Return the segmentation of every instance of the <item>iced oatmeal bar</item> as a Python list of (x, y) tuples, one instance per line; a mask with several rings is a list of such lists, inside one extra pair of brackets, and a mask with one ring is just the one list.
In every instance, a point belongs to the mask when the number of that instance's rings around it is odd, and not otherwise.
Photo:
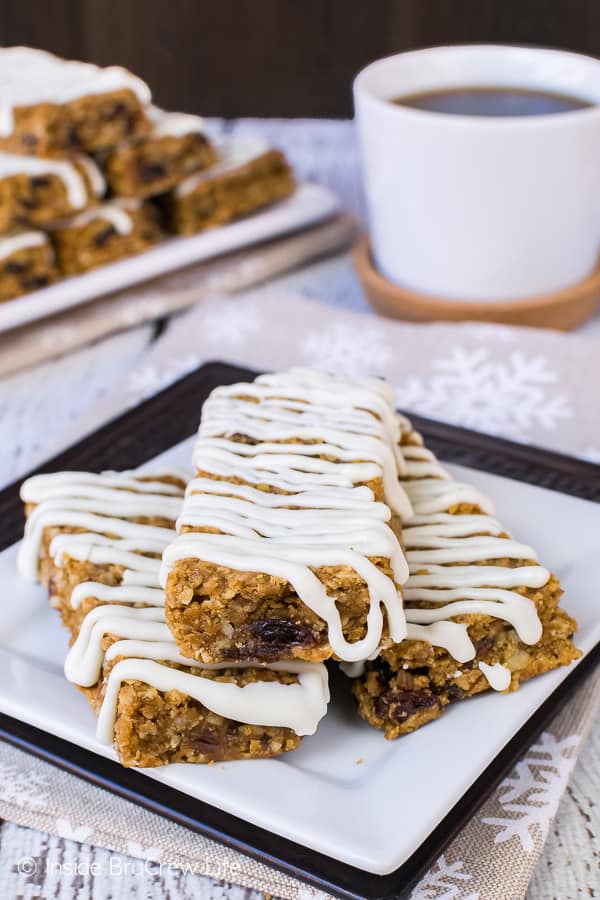
[(426, 447), (407, 419), (402, 421), (402, 448), (407, 468), (401, 479), (413, 506), (414, 515), (404, 523), (402, 538), (410, 571), (404, 590), (407, 637), (364, 664), (364, 672), (352, 685), (361, 717), (393, 738), (405, 734), (438, 717), (450, 703), (492, 688), (499, 691), (516, 690), (526, 679), (574, 661), (580, 654), (571, 640), (577, 624), (559, 605), (562, 589), (558, 579), (538, 562), (535, 550), (510, 536), (494, 516), (491, 501), (472, 486), (454, 480)]
[(78, 274), (108, 263), (142, 252), (158, 243), (164, 236), (158, 211), (151, 203), (131, 198), (124, 198), (102, 204), (84, 211), (73, 218), (55, 224), (49, 231), (55, 249), (58, 266), (63, 275)]
[(0, 149), (13, 153), (47, 156), (66, 155), (83, 151), (92, 152), (147, 132), (150, 126), (144, 109), (151, 99), (148, 85), (125, 69), (115, 66), (103, 68), (87, 63), (65, 60), (44, 51), (28, 47), (0, 47), (0, 82), (2, 89), (0, 100)]
[(120, 144), (104, 153), (100, 159), (110, 190), (114, 195), (133, 197), (148, 197), (163, 193), (173, 188), (188, 176), (217, 162), (217, 153), (206, 133), (203, 119), (197, 116), (180, 113), (167, 113), (152, 107), (148, 112), (153, 128), (148, 135)]
[(19, 551), (18, 566), (21, 575), (30, 580), (40, 580), (48, 589), (51, 603), (60, 613), (64, 625), (75, 635), (87, 613), (101, 603), (138, 603), (154, 606), (164, 604), (158, 578), (162, 552), (172, 539), (176, 520), (181, 511), (187, 474), (176, 469), (147, 473), (135, 471), (94, 473), (62, 472), (33, 476), (22, 483), (21, 494), (27, 517), (24, 538)]
[(405, 633), (400, 587), (408, 571), (394, 528), (400, 516), (407, 516), (411, 508), (398, 481), (396, 443), (399, 433), (388, 390), (378, 381), (352, 382), (301, 369), (257, 378), (255, 382), (217, 388), (205, 403), (194, 453), (195, 478), (189, 484), (178, 525), (179, 535), (163, 554), (162, 581), (166, 589), (167, 621), (183, 655), (207, 663), (301, 659), (317, 661), (332, 657), (351, 661), (373, 653), (382, 640), (400, 639)]
[(28, 231), (0, 238), (0, 302), (10, 300), (27, 293), (50, 285), (55, 282), (58, 276), (54, 263), (54, 254), (49, 240), (46, 234), (40, 231)]
[(33, 477), (23, 484), (22, 493), (29, 515), (18, 564), (24, 577), (39, 577), (48, 584), (53, 604), (58, 607), (74, 639), (64, 667), (67, 678), (82, 689), (98, 716), (97, 737), (105, 743), (113, 742), (122, 763), (127, 766), (156, 766), (174, 762), (202, 763), (233, 759), (268, 757), (296, 748), (304, 735), (314, 732), (328, 705), (327, 673), (323, 666), (305, 663), (266, 667), (204, 667), (181, 657), (165, 622), (164, 597), (157, 580), (160, 553), (172, 534), (173, 521), (181, 502), (184, 475), (176, 470), (156, 473), (61, 473)]
[(216, 147), (219, 159), (216, 164), (187, 178), (165, 197), (165, 210), (171, 230), (178, 234), (189, 235), (233, 221), (290, 195), (295, 187), (292, 171), (283, 154), (272, 148), (260, 138), (246, 137), (232, 137)]
[(91, 158), (81, 155), (68, 160), (45, 159), (0, 152), (0, 234), (27, 227), (43, 227), (59, 219), (73, 214), (98, 201), (105, 193), (105, 182), (99, 169)]

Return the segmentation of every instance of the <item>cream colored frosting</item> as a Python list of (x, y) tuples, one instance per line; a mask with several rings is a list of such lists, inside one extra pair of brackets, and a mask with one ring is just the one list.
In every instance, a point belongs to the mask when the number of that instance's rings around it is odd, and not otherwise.
[[(88, 201), (88, 192), (85, 180), (81, 173), (73, 161), (51, 159), (0, 152), (0, 179), (22, 174), (32, 177), (54, 175), (62, 180), (72, 209), (82, 209)], [(92, 190), (96, 197), (101, 197), (105, 192), (106, 187), (104, 179), (98, 167), (91, 158), (82, 156), (74, 157), (81, 165), (88, 176)]]
[(152, 105), (148, 110), (148, 115), (152, 123), (153, 127), (152, 133), (153, 137), (183, 137), (190, 134), (205, 134), (205, 123), (203, 118), (192, 114), (173, 112), (167, 112)]
[[(183, 489), (176, 485), (156, 480), (145, 481), (131, 473), (94, 473), (61, 472), (35, 476), (25, 481), (20, 489), (23, 502), (37, 504), (27, 519), (24, 537), (19, 549), (17, 563), (21, 575), (30, 580), (37, 580), (39, 558), (44, 530), (52, 525), (85, 529), (82, 533), (61, 533), (51, 541), (50, 551), (58, 563), (65, 553), (77, 559), (130, 565), (136, 571), (158, 573), (159, 562), (134, 551), (161, 552), (173, 534), (168, 528), (126, 521), (135, 517), (159, 517), (175, 521), (180, 512)], [(180, 470), (173, 470), (173, 477), (181, 478)], [(168, 473), (162, 472), (154, 474), (153, 479)]]
[(124, 235), (131, 234), (134, 223), (130, 212), (141, 209), (142, 201), (136, 198), (120, 198), (85, 210), (72, 218), (56, 223), (55, 227), (84, 227), (91, 222), (98, 220), (104, 220), (110, 223), (118, 234)]
[[(88, 613), (70, 650), (65, 663), (66, 678), (80, 686), (91, 687), (101, 679), (104, 661), (119, 660), (109, 673), (97, 726), (97, 737), (104, 742), (112, 742), (119, 690), (124, 680), (140, 681), (162, 691), (176, 690), (197, 700), (216, 713), (233, 720), (257, 725), (289, 727), (300, 736), (314, 733), (320, 720), (326, 713), (329, 696), (327, 671), (324, 665), (297, 661), (270, 664), (263, 668), (297, 675), (297, 682), (288, 685), (277, 681), (257, 681), (242, 687), (234, 683), (221, 682), (165, 665), (170, 662), (200, 671), (247, 668), (243, 665), (227, 663), (211, 666), (199, 663), (181, 656), (166, 624), (163, 608), (131, 608), (109, 605), (96, 607)], [(105, 635), (115, 635), (120, 638), (105, 651), (102, 645)]]
[(48, 52), (28, 47), (0, 48), (0, 137), (10, 137), (14, 128), (13, 110), (17, 107), (33, 106), (42, 103), (63, 104), (83, 97), (107, 93), (123, 89), (130, 89), (144, 105), (150, 102), (151, 94), (147, 84), (124, 68), (114, 66), (103, 68), (88, 63), (64, 60)]
[[(405, 523), (403, 537), (410, 574), (404, 590), (408, 638), (430, 642), (444, 648), (460, 663), (475, 659), (476, 652), (465, 625), (451, 620), (456, 616), (482, 614), (502, 619), (512, 625), (521, 641), (527, 644), (536, 644), (542, 636), (542, 627), (534, 602), (515, 589), (543, 587), (550, 577), (550, 571), (537, 564), (535, 550), (506, 535), (501, 525), (494, 516), (491, 501), (473, 487), (453, 480), (431, 452), (423, 447), (419, 435), (417, 445), (403, 447), (406, 464), (405, 487), (414, 509), (414, 516)], [(510, 672), (502, 666), (480, 663), (479, 667), (493, 689), (504, 690), (510, 685)], [(459, 502), (475, 505), (484, 511), (480, 514), (451, 514), (446, 511)], [(502, 564), (505, 559), (531, 562), (514, 567)], [(419, 609), (412, 604), (425, 600), (432, 608)], [(491, 565), (476, 564), (490, 559)]]
[[(290, 582), (301, 601), (327, 623), (329, 643), (338, 658), (351, 662), (372, 654), (380, 644), (385, 612), (392, 639), (401, 640), (406, 630), (398, 586), (409, 576), (406, 561), (393, 530), (386, 524), (391, 516), (388, 505), (376, 502), (371, 488), (359, 483), (382, 478), (387, 501), (395, 512), (410, 516), (411, 507), (398, 481), (398, 471), (405, 467), (398, 445), (400, 427), (391, 407), (392, 395), (379, 380), (351, 381), (296, 368), (280, 375), (262, 376), (253, 383), (216, 388), (205, 404), (193, 456), (195, 468), (214, 477), (198, 477), (189, 484), (178, 527), (207, 528), (221, 533), (184, 532), (164, 551), (160, 582), (166, 586), (170, 570), (181, 560), (194, 558), (236, 570), (264, 573)], [(346, 566), (354, 570), (367, 585), (370, 600), (365, 638), (352, 643), (345, 640), (339, 610), (313, 569), (330, 566)], [(370, 560), (375, 557), (389, 559), (394, 577), (390, 578)], [(256, 489), (261, 484), (290, 492), (283, 494)], [(247, 443), (231, 439), (239, 433), (252, 439)], [(244, 480), (245, 486), (223, 480), (234, 476)]]
[[(251, 724), (289, 727), (299, 735), (312, 734), (326, 711), (329, 698), (327, 672), (322, 664), (290, 662), (268, 668), (297, 674), (297, 683), (257, 682), (243, 686), (214, 680), (167, 665), (172, 662), (191, 669), (242, 668), (231, 664), (214, 667), (199, 664), (181, 656), (165, 622), (164, 595), (158, 583), (159, 560), (142, 554), (159, 554), (174, 536), (172, 529), (126, 520), (130, 517), (160, 516), (174, 521), (181, 510), (183, 488), (157, 479), (169, 475), (185, 480), (185, 473), (175, 469), (152, 473), (146, 482), (135, 472), (93, 474), (69, 472), (35, 476), (24, 482), (20, 493), (25, 502), (37, 504), (29, 516), (18, 558), (19, 570), (27, 577), (35, 579), (44, 528), (65, 526), (85, 529), (75, 533), (60, 533), (51, 540), (50, 551), (56, 565), (61, 566), (65, 556), (84, 561), (125, 567), (119, 585), (111, 586), (91, 581), (77, 585), (70, 596), (71, 606), (78, 607), (85, 598), (94, 598), (102, 603), (87, 614), (65, 661), (65, 674), (70, 681), (89, 688), (101, 679), (104, 660), (118, 660), (107, 680), (97, 726), (98, 739), (108, 743), (112, 741), (119, 693), (123, 680), (137, 680), (163, 691), (177, 690), (187, 694), (222, 716)], [(109, 634), (120, 637), (105, 653), (102, 639)]]
[(214, 145), (219, 160), (215, 164), (192, 175), (182, 181), (175, 189), (175, 195), (184, 196), (197, 188), (201, 183), (231, 172), (248, 164), (262, 156), (272, 148), (264, 138), (257, 136), (243, 135), (245, 136), (231, 136)]
[(21, 250), (38, 246), (47, 246), (49, 254), (51, 251), (50, 243), (46, 234), (40, 231), (28, 231), (17, 234), (4, 237), (0, 237), (0, 259), (6, 259)]
[(508, 668), (498, 663), (491, 665), (481, 661), (477, 665), (486, 678), (489, 684), (494, 690), (501, 691), (507, 690), (510, 686), (511, 682), (511, 673)]

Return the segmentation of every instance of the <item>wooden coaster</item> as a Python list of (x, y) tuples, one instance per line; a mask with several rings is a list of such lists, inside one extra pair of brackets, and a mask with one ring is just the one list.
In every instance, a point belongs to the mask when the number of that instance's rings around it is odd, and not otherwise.
[(385, 316), (413, 321), (485, 321), (566, 331), (574, 329), (591, 317), (600, 304), (600, 264), (588, 277), (564, 290), (534, 297), (507, 301), (465, 301), (440, 298), (422, 294), (403, 288), (387, 279), (377, 271), (372, 261), (368, 236), (363, 236), (353, 248), (353, 260), (356, 271), (372, 307)]

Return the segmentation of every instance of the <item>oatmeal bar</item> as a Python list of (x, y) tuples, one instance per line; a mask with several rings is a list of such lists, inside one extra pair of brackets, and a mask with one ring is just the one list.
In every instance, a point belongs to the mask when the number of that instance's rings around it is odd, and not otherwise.
[(236, 759), (269, 757), (297, 748), (303, 736), (313, 734), (326, 711), (329, 698), (327, 670), (321, 663), (294, 662), (250, 667), (230, 664), (210, 667), (182, 657), (167, 627), (163, 608), (119, 607), (110, 604), (98, 607), (87, 614), (66, 659), (65, 670), (67, 679), (81, 687), (98, 716), (97, 737), (105, 743), (114, 742), (121, 762), (127, 766), (156, 766), (174, 762), (204, 763)]
[(176, 469), (152, 472), (105, 472), (101, 473), (63, 472), (34, 476), (23, 483), (21, 493), (27, 516), (24, 539), (19, 550), (18, 567), (21, 575), (30, 580), (39, 580), (48, 587), (51, 604), (59, 610), (63, 622), (75, 636), (86, 613), (102, 603), (138, 603), (162, 607), (164, 600), (158, 578), (161, 554), (172, 538), (176, 519), (181, 509), (187, 475)]
[(92, 159), (83, 155), (67, 160), (44, 159), (8, 153), (0, 153), (0, 234), (26, 227), (43, 227), (59, 219), (73, 214), (96, 202), (105, 194), (105, 181), (100, 171)]
[(288, 196), (293, 192), (294, 184), (292, 172), (283, 154), (271, 148), (262, 139), (247, 137), (234, 137), (216, 148), (221, 160), (217, 164), (186, 179), (173, 190), (165, 199), (166, 214), (172, 231), (179, 234), (188, 235), (230, 222)]
[(5, 237), (0, 237), (0, 302), (12, 299), (26, 293), (52, 284), (57, 278), (57, 272), (54, 265), (54, 254), (47, 235), (39, 231), (28, 231)]
[(402, 536), (411, 575), (404, 588), (407, 638), (366, 663), (364, 673), (352, 685), (361, 717), (393, 739), (437, 718), (450, 703), (490, 689), (512, 691), (529, 678), (575, 660), (580, 654), (571, 640), (577, 624), (559, 605), (562, 590), (558, 579), (538, 563), (534, 550), (511, 537), (494, 517), (491, 502), (472, 486), (454, 481), (404, 419), (403, 426), (403, 448), (407, 470), (401, 478), (412, 503), (415, 515), (405, 523)]
[(71, 219), (63, 221), (51, 227), (50, 234), (55, 249), (58, 266), (63, 275), (78, 274), (108, 263), (142, 252), (159, 242), (163, 236), (158, 210), (150, 203), (130, 198), (123, 198), (88, 209)]
[(65, 60), (44, 51), (26, 47), (0, 48), (0, 82), (2, 89), (0, 100), (0, 150), (16, 153), (43, 156), (61, 155), (84, 151), (95, 151), (147, 132), (150, 126), (144, 110), (151, 96), (147, 85), (127, 70), (116, 66), (102, 68), (86, 63)]
[(148, 197), (163, 193), (173, 188), (188, 176), (215, 163), (217, 159), (216, 151), (205, 132), (203, 119), (197, 116), (178, 113), (166, 113), (153, 107), (149, 112), (152, 123), (152, 130), (149, 135), (119, 145), (106, 152), (101, 159), (105, 175), (113, 195), (136, 197)]
[(304, 735), (313, 733), (326, 710), (328, 698), (327, 674), (324, 666), (306, 663), (265, 668), (203, 667), (181, 657), (165, 622), (164, 597), (157, 580), (159, 556), (168, 539), (181, 503), (185, 474), (174, 471), (150, 473), (61, 473), (32, 477), (21, 487), (28, 515), (25, 537), (19, 555), (19, 568), (24, 577), (43, 579), (74, 640), (65, 665), (66, 678), (82, 688), (98, 716), (97, 735), (102, 742), (113, 743), (124, 766), (156, 766), (172, 762), (210, 762), (218, 760), (267, 757), (296, 748)]
[(353, 661), (374, 652), (382, 641), (406, 635), (400, 587), (407, 575), (406, 564), (393, 527), (394, 517), (409, 515), (410, 506), (398, 482), (398, 427), (386, 387), (378, 381), (350, 382), (301, 369), (279, 375), (261, 376), (253, 383), (216, 388), (205, 405), (194, 453), (195, 479), (190, 483), (178, 525), (180, 535), (163, 553), (162, 582), (166, 589), (167, 621), (183, 655), (207, 663), (301, 659), (319, 662), (330, 657)]

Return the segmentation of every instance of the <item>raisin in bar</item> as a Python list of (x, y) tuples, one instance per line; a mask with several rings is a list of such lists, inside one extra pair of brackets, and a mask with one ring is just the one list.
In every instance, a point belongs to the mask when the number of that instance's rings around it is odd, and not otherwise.
[(131, 198), (123, 198), (85, 210), (73, 218), (56, 224), (49, 229), (56, 254), (57, 264), (62, 274), (67, 275), (79, 274), (111, 262), (142, 252), (159, 242), (164, 236), (158, 210), (151, 203)]
[(227, 665), (208, 667), (181, 656), (165, 622), (164, 608), (124, 607), (107, 604), (90, 611), (84, 620), (65, 662), (66, 678), (83, 689), (98, 716), (97, 737), (106, 744), (114, 741), (121, 762), (127, 766), (155, 766), (173, 762), (205, 763), (235, 759), (271, 757), (298, 747), (303, 736), (313, 734), (326, 711), (329, 698), (327, 670), (321, 663), (292, 662), (260, 667)]
[(144, 198), (163, 193), (173, 188), (188, 176), (215, 163), (217, 159), (216, 151), (206, 134), (203, 119), (197, 116), (179, 113), (167, 113), (152, 107), (149, 113), (153, 127), (149, 135), (114, 147), (102, 156), (101, 161), (110, 190), (114, 195)]
[(401, 478), (415, 512), (403, 527), (403, 542), (411, 574), (404, 588), (407, 639), (382, 651), (378, 658), (365, 662), (364, 673), (352, 685), (360, 714), (369, 723), (384, 730), (386, 738), (396, 738), (438, 717), (450, 703), (492, 688), (499, 691), (516, 690), (526, 679), (574, 661), (580, 654), (571, 640), (577, 624), (559, 605), (562, 592), (558, 579), (539, 563), (534, 550), (510, 536), (494, 516), (491, 501), (472, 486), (454, 480), (422, 442), (407, 420), (403, 420), (403, 450), (407, 470)]
[(248, 137), (232, 137), (216, 148), (220, 158), (218, 163), (187, 178), (165, 197), (165, 210), (171, 230), (178, 234), (189, 235), (233, 221), (290, 195), (294, 188), (294, 179), (289, 165), (281, 152), (272, 148), (260, 138)]
[(47, 286), (55, 282), (58, 276), (54, 263), (54, 253), (47, 235), (39, 231), (28, 231), (0, 238), (0, 302), (10, 300), (27, 293)]
[(352, 382), (304, 370), (257, 378), (255, 382), (217, 388), (205, 404), (194, 454), (195, 479), (190, 483), (178, 525), (180, 535), (163, 553), (162, 582), (166, 589), (167, 621), (183, 655), (207, 663), (301, 659), (316, 662), (332, 657), (352, 661), (375, 652), (382, 640), (406, 635), (400, 586), (407, 576), (406, 563), (393, 527), (395, 518), (408, 516), (411, 507), (398, 481), (398, 426), (387, 388), (378, 381)]
[(57, 220), (73, 214), (95, 203), (104, 195), (106, 186), (102, 174), (92, 159), (81, 155), (68, 160), (43, 159), (8, 153), (0, 153), (0, 234), (27, 227), (43, 227)]
[(48, 585), (51, 596), (74, 640), (65, 664), (66, 678), (81, 688), (98, 716), (97, 736), (103, 743), (114, 743), (121, 762), (127, 766), (157, 766), (172, 762), (206, 763), (221, 760), (268, 757), (296, 748), (304, 735), (313, 733), (326, 710), (329, 697), (326, 669), (320, 665), (301, 663), (266, 668), (204, 667), (181, 657), (165, 622), (164, 597), (157, 580), (159, 555), (172, 534), (174, 518), (181, 505), (185, 475), (176, 470), (152, 473), (59, 473), (34, 477), (23, 483), (22, 494), (28, 515), (26, 530), (18, 561), (21, 573), (30, 580), (39, 577)]
[(84, 151), (91, 152), (147, 132), (150, 126), (144, 109), (151, 99), (149, 87), (125, 68), (114, 66), (103, 68), (87, 63), (65, 60), (44, 51), (26, 47), (0, 48), (0, 82), (2, 89), (0, 100), (0, 150), (16, 153), (44, 156), (61, 155)]

